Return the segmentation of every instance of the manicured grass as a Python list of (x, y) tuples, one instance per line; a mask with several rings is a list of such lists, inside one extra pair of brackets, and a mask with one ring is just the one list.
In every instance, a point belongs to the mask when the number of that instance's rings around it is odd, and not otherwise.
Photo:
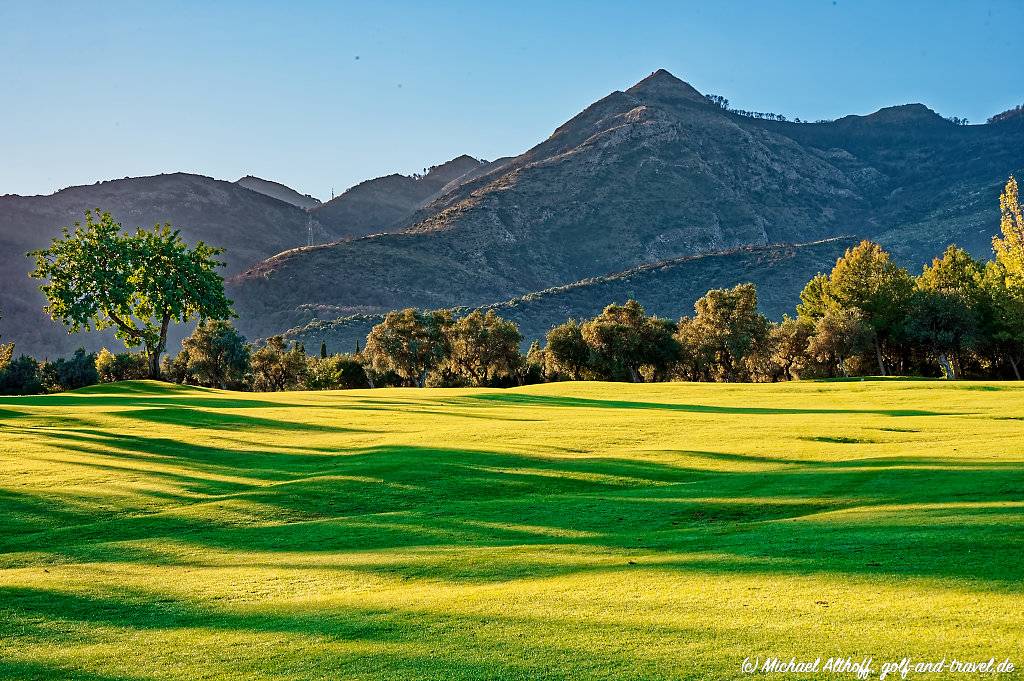
[(0, 398), (0, 678), (104, 681), (150, 679), (737, 678), (744, 656), (874, 656), (876, 668), (889, 659), (1008, 658), (1024, 668), (1024, 385), (891, 381), (762, 385), (560, 383), (512, 390), (395, 390), (251, 395), (142, 383), (117, 384), (46, 397)]

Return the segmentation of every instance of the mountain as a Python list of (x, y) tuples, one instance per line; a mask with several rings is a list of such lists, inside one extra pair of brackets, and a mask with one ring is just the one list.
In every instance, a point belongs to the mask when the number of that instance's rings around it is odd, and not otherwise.
[[(550, 327), (569, 318), (586, 319), (597, 315), (610, 302), (622, 303), (631, 298), (640, 301), (649, 313), (672, 319), (693, 314), (693, 303), (710, 289), (730, 287), (740, 283), (753, 282), (758, 288), (760, 310), (779, 321), (786, 312), (791, 314), (804, 284), (827, 263), (834, 263), (846, 249), (856, 244), (856, 239), (841, 237), (802, 245), (749, 246), (721, 253), (686, 256), (528, 294), (507, 301), (481, 306), (483, 310), (492, 309), (503, 317), (515, 321), (522, 332), (524, 349), (534, 340), (542, 341)], [(286, 332), (286, 338), (303, 342), (307, 348), (317, 348), (323, 340), (331, 352), (352, 352), (357, 342), (362, 347), (371, 328), (383, 320), (383, 314), (359, 314), (328, 321), (317, 320)], [(469, 308), (456, 308), (457, 313), (469, 312)]]
[(27, 276), (33, 265), (26, 252), (43, 247), (65, 227), (83, 219), (84, 210), (98, 208), (111, 212), (126, 228), (147, 227), (170, 221), (190, 244), (200, 240), (226, 248), (224, 273), (229, 276), (267, 257), (306, 242), (308, 214), (302, 209), (235, 184), (183, 172), (147, 177), (131, 178), (67, 188), (48, 196), (0, 196), (0, 328), (3, 341), (16, 341), (17, 350), (41, 356), (64, 354), (82, 345), (93, 350), (105, 344), (112, 348), (120, 345), (107, 334), (80, 334), (70, 337), (60, 325), (54, 323), (41, 311), (44, 301), (36, 281)]
[(312, 213), (325, 229), (337, 238), (356, 237), (388, 231), (397, 223), (408, 217), (422, 205), (448, 185), (467, 175), (474, 175), (489, 164), (467, 155), (462, 155), (440, 165), (432, 167), (423, 175), (409, 176), (394, 174), (365, 181), (351, 188), (339, 196), (313, 209)]
[(953, 240), (981, 255), (998, 227), (997, 199), (1001, 182), (1024, 166), (1024, 126), (1019, 121), (977, 126), (958, 126), (920, 104), (891, 107), (872, 114), (813, 124), (751, 118), (713, 104), (690, 85), (661, 69), (625, 91), (616, 91), (594, 103), (527, 152), (449, 187), (391, 226), (393, 232), (283, 253), (258, 264), (228, 283), (241, 315), (240, 324), (251, 335), (262, 336), (307, 323), (407, 306), (430, 307), (479, 306), (651, 263), (751, 246), (810, 242), (844, 235), (877, 238), (915, 269)]
[(303, 194), (283, 184), (253, 176), (248, 175), (237, 180), (235, 184), (251, 190), (290, 204), (305, 210), (321, 205), (321, 201), (307, 194)]

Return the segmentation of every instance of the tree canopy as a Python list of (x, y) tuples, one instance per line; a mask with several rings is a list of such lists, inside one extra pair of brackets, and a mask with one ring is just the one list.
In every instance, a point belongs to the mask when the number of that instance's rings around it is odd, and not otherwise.
[(363, 354), (368, 361), (373, 371), (382, 372), (394, 371), (410, 386), (421, 387), (425, 385), (428, 373), (443, 363), (450, 353), (446, 330), (452, 323), (451, 313), (444, 311), (425, 312), (410, 308), (405, 310), (389, 312), (381, 323), (373, 327), (367, 338)]
[(993, 238), (993, 248), (995, 252), (997, 261), (1004, 267), (1010, 278), (1010, 283), (1024, 289), (1024, 217), (1018, 196), (1018, 187), (1015, 179), (1012, 175), (1007, 182), (1000, 198), (1000, 206), (1001, 218), (1000, 227), (1002, 236)]
[(215, 258), (224, 251), (200, 242), (190, 248), (169, 224), (159, 225), (149, 230), (139, 229), (133, 234), (122, 234), (122, 227), (108, 212), (86, 211), (84, 224), (76, 221), (74, 231), (65, 227), (47, 248), (29, 253), (37, 262), (31, 277), (46, 280), (40, 287), (49, 302), (44, 310), (74, 332), (114, 327), (117, 337), (129, 347), (143, 346), (148, 362), (150, 378), (159, 378), (161, 356), (166, 348), (168, 326), (172, 322), (184, 323), (195, 318), (223, 319), (232, 316), (231, 302), (225, 297), (222, 277), (215, 270), (224, 264)]

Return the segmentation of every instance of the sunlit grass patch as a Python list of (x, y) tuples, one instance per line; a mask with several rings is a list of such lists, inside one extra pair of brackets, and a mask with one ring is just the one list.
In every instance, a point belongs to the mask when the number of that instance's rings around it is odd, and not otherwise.
[(505, 391), (404, 389), (321, 393), (240, 394), (144, 382), (100, 386), (64, 395), (0, 399), (0, 678), (164, 679), (449, 678), (732, 678), (745, 655), (1003, 658), (1021, 656), (1024, 601), (1024, 441), (1019, 420), (1024, 394), (1016, 384), (971, 384), (889, 380), (771, 385), (553, 383)]

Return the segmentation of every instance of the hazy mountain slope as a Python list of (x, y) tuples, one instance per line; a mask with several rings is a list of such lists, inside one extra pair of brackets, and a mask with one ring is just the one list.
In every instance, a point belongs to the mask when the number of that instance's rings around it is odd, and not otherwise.
[(403, 222), (404, 232), (283, 254), (237, 277), (231, 285), (249, 332), (260, 336), (310, 320), (407, 306), (473, 306), (661, 260), (752, 245), (805, 242), (846, 234), (880, 238), (914, 268), (954, 239), (982, 254), (997, 225), (996, 199), (1000, 181), (1024, 164), (1020, 125), (957, 126), (920, 105), (902, 106), (822, 124), (798, 124), (752, 119), (715, 107), (689, 85), (660, 70), (624, 92), (615, 92), (588, 107), (531, 150), (478, 177), (469, 177), (435, 197)]
[[(550, 327), (571, 317), (581, 319), (595, 316), (609, 303), (637, 299), (652, 313), (674, 319), (693, 313), (693, 303), (709, 289), (727, 287), (746, 282), (758, 285), (760, 309), (775, 320), (787, 313), (791, 314), (804, 283), (819, 271), (828, 270), (848, 247), (856, 243), (856, 239), (838, 238), (811, 244), (747, 247), (726, 253), (683, 257), (528, 294), (508, 301), (482, 306), (516, 322), (524, 336), (524, 346), (534, 339), (542, 339)], [(286, 333), (290, 339), (303, 341), (310, 350), (318, 348), (321, 341), (326, 341), (330, 352), (351, 352), (357, 342), (362, 346), (369, 330), (383, 319), (383, 314), (360, 314), (329, 321), (315, 321)]]
[(307, 194), (303, 194), (283, 184), (250, 175), (238, 179), (235, 184), (285, 202), (305, 210), (321, 205), (321, 201)]
[(59, 325), (52, 323), (41, 311), (44, 301), (37, 289), (39, 282), (28, 278), (33, 263), (24, 255), (31, 249), (45, 247), (63, 226), (71, 226), (89, 208), (108, 210), (127, 227), (151, 227), (158, 222), (170, 221), (190, 243), (199, 240), (227, 248), (225, 274), (230, 275), (275, 253), (307, 242), (307, 214), (299, 208), (230, 183), (190, 174), (177, 173), (150, 177), (124, 179), (65, 189), (51, 195), (26, 197), (10, 195), (0, 197), (0, 312), (0, 334), (6, 340), (15, 340), (19, 351), (54, 356), (83, 345), (91, 349), (110, 341), (105, 337), (80, 334), (70, 338)]
[(431, 168), (423, 176), (408, 176), (394, 174), (365, 181), (351, 188), (339, 196), (312, 210), (313, 214), (325, 229), (337, 239), (360, 236), (388, 231), (397, 223), (401, 222), (446, 186), (469, 173), (473, 173), (488, 165), (467, 155), (462, 155), (445, 163)]
[(878, 239), (908, 263), (929, 259), (936, 249), (954, 241), (982, 257), (990, 254), (991, 238), (998, 230), (998, 195), (1009, 174), (1019, 174), (1024, 167), (1024, 119), (984, 125), (956, 126), (921, 104), (885, 108), (869, 116), (848, 116), (826, 124), (800, 124), (758, 120), (754, 123), (785, 136), (830, 158), (830, 162), (851, 175), (866, 167), (871, 174), (865, 195), (870, 205), (869, 217), (858, 231)]

